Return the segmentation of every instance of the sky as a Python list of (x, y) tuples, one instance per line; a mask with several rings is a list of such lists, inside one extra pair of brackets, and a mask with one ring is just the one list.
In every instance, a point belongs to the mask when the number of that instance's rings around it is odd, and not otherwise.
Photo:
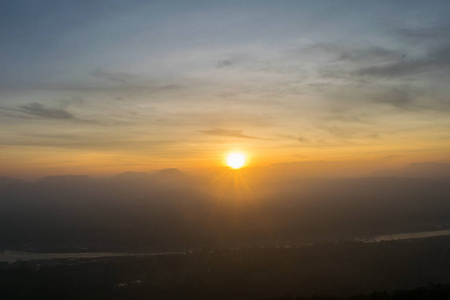
[(28, 177), (56, 174), (78, 174), (101, 175), (127, 171), (148, 171), (164, 168), (196, 169), (222, 167), (226, 153), (239, 150), (248, 156), (248, 166), (302, 166), (314, 164), (372, 169), (425, 161), (450, 162), (450, 18), (450, 1), (286, 1), (118, 1), (17, 1), (0, 1), (0, 173), (7, 176)]

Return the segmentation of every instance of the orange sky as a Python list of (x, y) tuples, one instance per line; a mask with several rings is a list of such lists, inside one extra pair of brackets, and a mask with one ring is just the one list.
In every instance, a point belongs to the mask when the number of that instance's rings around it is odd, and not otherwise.
[(377, 169), (400, 168), (414, 162), (450, 162), (450, 116), (449, 28), (445, 2), (434, 5), (416, 2), (406, 7), (399, 2), (373, 3), (353, 3), (351, 7), (345, 3), (288, 1), (281, 5), (272, 1), (213, 3), (175, 1), (171, 4), (134, 1), (128, 4), (104, 6), (76, 3), (57, 5), (30, 3), (26, 9), (11, 3), (0, 15), (6, 34), (0, 36), (3, 53), (0, 61), (4, 71), (0, 73), (0, 175), (27, 178), (56, 174), (87, 174), (93, 176), (105, 176), (126, 171), (151, 171), (168, 167), (197, 172), (223, 167), (224, 155), (231, 151), (242, 151), (248, 154), (248, 167), (305, 174), (369, 174)]

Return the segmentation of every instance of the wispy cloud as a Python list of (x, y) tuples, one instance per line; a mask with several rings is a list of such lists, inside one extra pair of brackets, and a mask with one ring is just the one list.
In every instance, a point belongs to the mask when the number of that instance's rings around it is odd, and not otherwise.
[(425, 42), (445, 40), (445, 42), (448, 38), (448, 35), (450, 31), (450, 27), (447, 23), (446, 25), (432, 27), (416, 28), (396, 28), (391, 31), (398, 37), (404, 39), (409, 40), (409, 42), (421, 42), (419, 43)]
[(222, 60), (218, 62), (216, 66), (217, 68), (221, 68), (233, 65), (233, 61), (231, 60), (225, 59), (227, 60)]
[(360, 76), (366, 76), (382, 78), (388, 79), (392, 78), (396, 78), (419, 74), (423, 72), (427, 72), (434, 68), (439, 66), (439, 60), (431, 58), (424, 59), (410, 60), (391, 62), (393, 63), (384, 64), (380, 66), (376, 65), (374, 66), (364, 67), (355, 72), (355, 75)]
[(376, 103), (383, 103), (390, 104), (396, 107), (403, 107), (405, 106), (413, 103), (413, 99), (407, 89), (402, 89), (399, 88), (395, 89), (384, 92), (380, 95), (371, 98), (372, 101)]
[(95, 77), (102, 79), (109, 80), (125, 84), (137, 79), (139, 77), (136, 75), (134, 75), (122, 72), (114, 72), (103, 70), (105, 69), (98, 68), (89, 73)]
[[(450, 58), (450, 44), (447, 37), (450, 33), (450, 27), (436, 27), (438, 28), (411, 29), (395, 30), (394, 34), (401, 37), (408, 42), (403, 45), (404, 51), (399, 55), (390, 55), (388, 50), (384, 50), (379, 53), (386, 52), (386, 62), (362, 66), (353, 74), (356, 76), (366, 76), (384, 79), (400, 78), (408, 76), (417, 75), (434, 71), (442, 71), (449, 72)], [(409, 55), (410, 50), (419, 47), (423, 49), (421, 54)], [(412, 43), (416, 47), (409, 47)]]
[(170, 139), (144, 140), (141, 138), (134, 136), (128, 136), (120, 133), (115, 136), (104, 134), (95, 134), (87, 132), (83, 135), (75, 134), (25, 134), (21, 137), (26, 137), (26, 139), (22, 138), (11, 138), (0, 142), (1, 145), (30, 146), (39, 146), (69, 149), (105, 149), (110, 148), (133, 151), (133, 152), (148, 151), (148, 147), (154, 150), (178, 144), (178, 141)]
[(296, 139), (301, 143), (305, 143), (309, 142), (309, 139), (305, 137), (302, 135), (301, 135)]
[(403, 155), (389, 155), (381, 157), (378, 159), (382, 160), (386, 160), (395, 159), (405, 156)]
[(246, 135), (243, 132), (243, 130), (237, 130), (219, 129), (213, 129), (209, 130), (205, 130), (200, 132), (211, 135), (223, 136), (232, 137), (242, 138), (253, 139), (264, 139), (262, 138)]
[(60, 108), (50, 107), (38, 102), (33, 102), (13, 107), (4, 107), (0, 106), (0, 112), (6, 117), (13, 119), (33, 119), (50, 120), (56, 122), (71, 122), (95, 125), (106, 125), (104, 126), (129, 124), (130, 120), (117, 120), (117, 118), (113, 118), (106, 116), (100, 119), (94, 119), (79, 117), (67, 110), (67, 106), (78, 105), (83, 105), (83, 99), (73, 99), (75, 100), (61, 101), (59, 103)]
[(375, 45), (367, 43), (363, 44), (346, 44), (342, 42), (319, 42), (312, 45), (296, 50), (291, 50), (289, 53), (292, 58), (302, 59), (306, 56), (318, 61), (324, 61), (330, 63), (343, 62), (362, 63), (360, 62), (369, 63), (376, 63), (396, 59), (402, 57), (402, 53), (396, 50), (388, 49), (379, 45)]
[(66, 110), (62, 109), (49, 108), (44, 106), (43, 104), (36, 102), (32, 102), (34, 103), (31, 103), (19, 106), (19, 107), (18, 111), (31, 115), (49, 119), (58, 119), (63, 120), (76, 119), (75, 116)]

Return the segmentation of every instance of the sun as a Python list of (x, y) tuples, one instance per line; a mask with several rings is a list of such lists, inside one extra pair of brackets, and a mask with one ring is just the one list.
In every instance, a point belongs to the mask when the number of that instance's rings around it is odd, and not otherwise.
[(245, 155), (244, 155), (241, 153), (231, 153), (227, 155), (226, 159), (226, 163), (229, 167), (233, 169), (237, 169), (241, 168), (245, 165), (246, 159)]

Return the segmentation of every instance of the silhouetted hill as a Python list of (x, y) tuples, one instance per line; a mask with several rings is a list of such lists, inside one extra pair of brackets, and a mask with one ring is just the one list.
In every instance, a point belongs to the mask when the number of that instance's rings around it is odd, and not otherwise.
[(190, 178), (184, 173), (179, 170), (174, 168), (169, 168), (171, 169), (164, 169), (159, 171), (154, 174), (153, 173), (152, 179), (155, 184), (162, 185), (160, 184), (167, 185), (183, 185), (187, 184)]
[(411, 174), (411, 176), (420, 177), (450, 177), (450, 163), (442, 163), (426, 162), (424, 163), (414, 163), (409, 165), (403, 169), (403, 175)]
[(105, 180), (119, 182), (137, 182), (148, 181), (152, 179), (152, 175), (149, 174), (144, 172), (125, 172), (120, 174), (119, 174), (105, 179)]
[(59, 185), (67, 185), (80, 184), (91, 183), (95, 180), (85, 175), (61, 175), (59, 176), (52, 176), (44, 177), (40, 179), (36, 182), (37, 184), (52, 185), (56, 186)]
[(21, 183), (25, 182), (19, 179), (11, 178), (3, 176), (0, 176), (0, 186), (4, 186), (16, 184)]
[(149, 184), (173, 184), (181, 182), (187, 180), (188, 176), (182, 172), (174, 168), (166, 169), (160, 170), (153, 174), (142, 172), (126, 172), (104, 179), (107, 181), (111, 181), (124, 183), (135, 184), (140, 184), (144, 183)]
[(375, 172), (374, 173), (375, 176), (390, 177), (388, 176), (407, 177), (426, 177), (437, 178), (441, 177), (446, 178), (450, 178), (450, 164), (448, 163), (425, 162), (423, 163), (413, 163), (400, 170), (383, 170)]
[(175, 168), (171, 168), (167, 169), (164, 169), (157, 172), (152, 176), (157, 180), (175, 180), (184, 179), (187, 177), (186, 174)]

